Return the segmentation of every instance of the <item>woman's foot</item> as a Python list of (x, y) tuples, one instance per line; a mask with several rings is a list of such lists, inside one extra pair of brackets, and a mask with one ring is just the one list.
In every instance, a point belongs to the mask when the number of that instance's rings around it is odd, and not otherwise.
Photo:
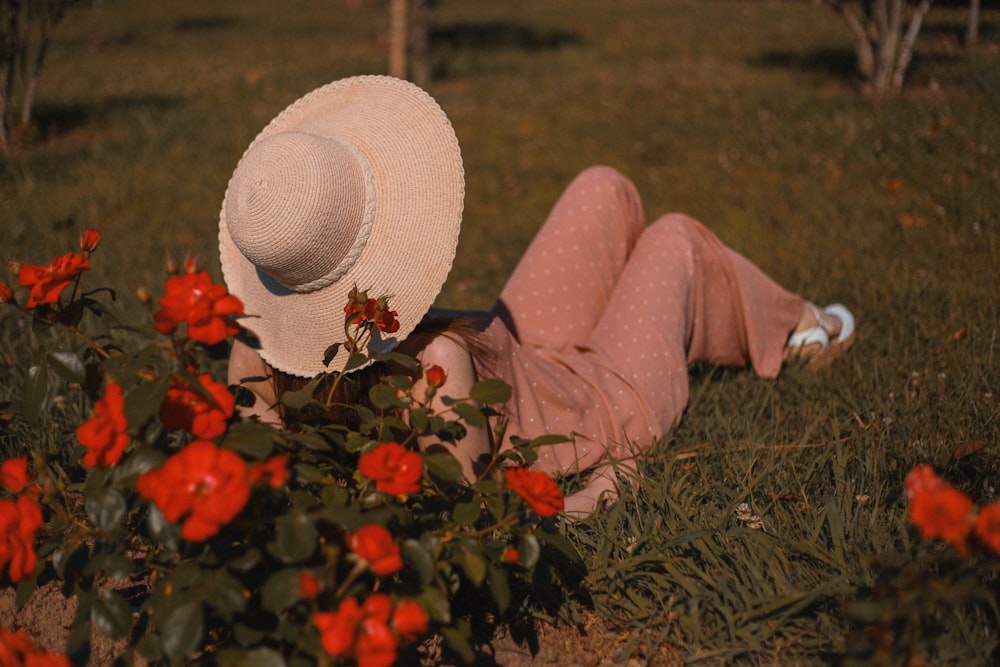
[(785, 359), (803, 362), (808, 370), (817, 370), (827, 365), (835, 358), (850, 347), (854, 339), (854, 317), (848, 309), (840, 304), (833, 304), (822, 309), (806, 301), (798, 324), (786, 343)]

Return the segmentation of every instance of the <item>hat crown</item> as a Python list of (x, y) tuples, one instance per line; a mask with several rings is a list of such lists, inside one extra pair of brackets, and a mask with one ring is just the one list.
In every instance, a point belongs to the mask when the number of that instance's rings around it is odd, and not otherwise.
[(261, 139), (243, 156), (231, 180), (225, 207), (225, 217), (229, 233), (236, 247), (251, 263), (290, 290), (297, 292), (310, 292), (332, 284), (348, 271), (360, 255), (369, 236), (375, 211), (374, 180), (366, 159), (356, 147), (344, 140), (296, 131), (278, 133)]

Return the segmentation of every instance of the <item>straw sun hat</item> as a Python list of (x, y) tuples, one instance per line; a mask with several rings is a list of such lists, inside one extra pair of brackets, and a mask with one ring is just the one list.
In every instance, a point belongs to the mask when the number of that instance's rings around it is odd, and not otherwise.
[(229, 183), (220, 214), (220, 250), (223, 275), (230, 291), (243, 301), (248, 318), (242, 321), (261, 341), (260, 357), (280, 371), (306, 377), (341, 368), (347, 355), (343, 348), (328, 368), (322, 364), (327, 346), (344, 340), (344, 307), (353, 286), (374, 296), (389, 295), (389, 307), (398, 312), (399, 330), (389, 336), (376, 330), (368, 349), (378, 352), (392, 349), (414, 329), (433, 303), (451, 268), (457, 244), (464, 200), (464, 174), (458, 142), (445, 113), (427, 93), (406, 81), (384, 76), (359, 76), (329, 83), (294, 102), (261, 131), (243, 155)]

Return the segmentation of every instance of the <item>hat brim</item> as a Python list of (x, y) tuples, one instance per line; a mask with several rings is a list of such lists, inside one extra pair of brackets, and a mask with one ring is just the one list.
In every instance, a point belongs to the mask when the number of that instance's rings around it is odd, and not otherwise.
[(243, 302), (247, 317), (242, 323), (261, 340), (260, 356), (269, 364), (282, 372), (307, 377), (342, 368), (347, 355), (343, 348), (327, 368), (323, 363), (324, 352), (332, 343), (344, 341), (344, 307), (351, 289), (368, 290), (371, 296), (389, 296), (389, 307), (398, 312), (399, 331), (384, 337), (375, 337), (369, 346), (372, 351), (388, 351), (409, 335), (429, 309), (441, 289), (453, 264), (462, 216), (465, 186), (462, 160), (455, 132), (440, 106), (426, 92), (409, 82), (386, 76), (358, 76), (334, 82), (311, 92), (289, 106), (261, 131), (247, 151), (263, 138), (280, 132), (299, 131), (350, 141), (367, 159), (375, 179), (376, 213), (369, 239), (355, 264), (335, 283), (309, 293), (293, 293), (262, 272), (239, 251), (227, 230), (224, 200), (220, 217), (219, 241), (222, 272), (230, 292)]

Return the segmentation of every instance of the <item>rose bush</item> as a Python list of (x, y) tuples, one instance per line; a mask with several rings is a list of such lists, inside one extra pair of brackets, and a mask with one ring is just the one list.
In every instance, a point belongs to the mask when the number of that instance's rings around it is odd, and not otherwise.
[[(449, 412), (437, 415), (430, 407), (430, 397), (447, 389), (444, 371), (397, 353), (366, 354), (365, 343), (375, 330), (391, 334), (400, 326), (387, 298), (352, 289), (344, 307), (347, 363), (282, 396), (281, 407), (293, 427), (283, 431), (237, 414), (236, 405), (248, 405), (249, 390), (213, 378), (213, 360), (228, 354), (223, 341), (236, 335), (254, 338), (237, 323), (243, 304), (191, 263), (168, 277), (149, 326), (108, 326), (102, 295), (115, 296), (111, 289), (84, 290), (82, 284), (101, 235), (86, 229), (79, 242), (82, 253), (67, 253), (47, 265), (20, 265), (16, 288), (0, 282), (0, 301), (36, 325), (61, 331), (32, 352), (37, 360), (27, 377), (17, 418), (38, 422), (47, 418), (47, 397), (56, 391), (81, 392), (92, 407), (75, 431), (79, 445), (51, 460), (41, 451), (0, 462), (0, 578), (18, 586), (18, 599), (25, 602), (40, 578), (56, 577), (79, 601), (66, 653), (75, 658), (86, 654), (90, 626), (126, 645), (123, 662), (293, 665), (330, 664), (330, 660), (377, 666), (412, 660), (422, 641), (437, 633), (457, 658), (473, 663), (472, 625), (489, 613), (499, 623), (551, 598), (562, 600), (583, 569), (574, 549), (549, 520), (563, 505), (557, 483), (529, 469), (540, 441), (524, 441), (490, 461), (479, 479), (465, 483), (459, 463), (446, 452), (417, 449), (417, 440), (461, 438), (466, 420), (484, 426), (495, 405), (508, 400), (510, 389), (497, 381), (478, 382), (466, 396), (444, 396)], [(364, 404), (346, 406), (350, 420), (332, 419), (331, 398), (347, 370), (370, 365), (381, 361), (387, 373), (369, 391)], [(31, 647), (5, 631), (0, 651), (19, 651), (12, 664), (26, 664)], [(425, 395), (414, 395), (414, 379), (424, 373), (429, 384)], [(337, 355), (337, 344), (326, 352), (327, 363)]]

